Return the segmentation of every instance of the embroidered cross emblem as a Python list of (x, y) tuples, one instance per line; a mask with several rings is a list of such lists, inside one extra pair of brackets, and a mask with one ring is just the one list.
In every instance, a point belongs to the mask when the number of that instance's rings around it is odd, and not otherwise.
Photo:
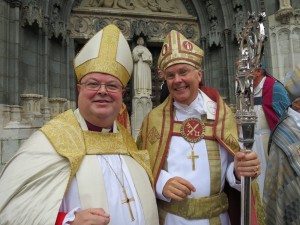
[(184, 121), (183, 121), (182, 125), (180, 129), (180, 132), (183, 138), (189, 142), (195, 143), (199, 141), (204, 137), (205, 129), (205, 125), (200, 119), (196, 118), (189, 118)]

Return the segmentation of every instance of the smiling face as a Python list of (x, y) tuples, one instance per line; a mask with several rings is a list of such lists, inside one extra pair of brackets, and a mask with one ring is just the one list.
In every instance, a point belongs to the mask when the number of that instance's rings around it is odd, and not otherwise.
[(202, 73), (201, 71), (196, 69), (192, 66), (188, 64), (176, 64), (167, 68), (164, 72), (165, 78), (167, 81), (168, 88), (171, 95), (178, 103), (189, 105), (190, 104), (195, 100), (198, 94), (198, 92), (199, 84), (202, 78)]
[[(79, 84), (77, 86), (79, 94), (78, 99), (78, 107), (81, 114), (85, 120), (96, 126), (107, 128), (111, 127), (119, 112), (122, 105), (122, 99), (123, 91), (121, 82), (113, 76), (105, 74), (97, 73), (92, 73), (83, 77)], [(87, 87), (86, 83), (93, 84), (103, 84), (116, 86), (121, 88), (116, 92), (106, 92), (106, 85), (101, 85), (98, 91), (91, 90)]]

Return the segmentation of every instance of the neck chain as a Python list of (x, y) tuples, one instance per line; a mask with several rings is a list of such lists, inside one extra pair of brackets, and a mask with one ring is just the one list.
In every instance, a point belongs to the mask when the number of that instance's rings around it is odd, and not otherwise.
[(131, 221), (134, 221), (135, 219), (133, 215), (133, 213), (130, 204), (131, 201), (134, 201), (134, 199), (133, 197), (129, 198), (126, 191), (124, 183), (124, 177), (122, 165), (122, 160), (119, 154), (118, 156), (120, 161), (121, 169), (121, 180), (117, 175), (117, 174), (114, 170), (111, 165), (105, 157), (103, 155), (102, 157), (106, 162), (110, 169), (113, 173), (115, 177), (120, 185), (125, 199), (121, 201), (122, 204), (126, 203), (127, 204), (130, 215)]
[[(190, 141), (185, 138), (184, 138), (189, 144), (191, 148), (191, 154), (185, 157), (187, 157), (187, 158), (192, 160), (192, 170), (195, 171), (195, 159), (199, 158), (199, 155), (196, 155), (194, 151), (194, 147), (197, 141), (193, 141), (191, 144), (191, 141)], [(177, 117), (175, 110), (174, 112), (176, 121), (179, 121)]]

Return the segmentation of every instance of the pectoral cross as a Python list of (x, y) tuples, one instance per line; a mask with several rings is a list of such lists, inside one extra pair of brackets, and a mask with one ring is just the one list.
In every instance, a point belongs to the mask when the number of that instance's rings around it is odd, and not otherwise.
[(131, 219), (131, 221), (134, 221), (135, 219), (133, 215), (133, 214), (130, 204), (131, 201), (135, 201), (134, 200), (133, 196), (132, 198), (128, 198), (126, 191), (124, 187), (122, 187), (122, 189), (125, 199), (121, 201), (122, 204), (126, 203), (127, 204)]
[(198, 156), (200, 155), (195, 155), (194, 151), (192, 149), (191, 155), (187, 156), (187, 158), (192, 160), (192, 169), (194, 172), (195, 168), (195, 159), (200, 157)]

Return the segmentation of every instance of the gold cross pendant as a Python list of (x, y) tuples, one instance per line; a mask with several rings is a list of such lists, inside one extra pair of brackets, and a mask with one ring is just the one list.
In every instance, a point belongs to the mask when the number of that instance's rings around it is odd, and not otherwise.
[(133, 196), (132, 198), (128, 198), (126, 191), (124, 187), (122, 187), (122, 189), (125, 199), (121, 201), (122, 204), (126, 203), (127, 204), (131, 219), (131, 221), (134, 221), (135, 219), (133, 215), (133, 214), (130, 204), (131, 201), (135, 201), (134, 200)]
[(192, 160), (192, 169), (194, 172), (195, 168), (195, 159), (200, 157), (198, 156), (200, 155), (195, 155), (194, 151), (192, 149), (191, 155), (187, 156), (187, 158)]

